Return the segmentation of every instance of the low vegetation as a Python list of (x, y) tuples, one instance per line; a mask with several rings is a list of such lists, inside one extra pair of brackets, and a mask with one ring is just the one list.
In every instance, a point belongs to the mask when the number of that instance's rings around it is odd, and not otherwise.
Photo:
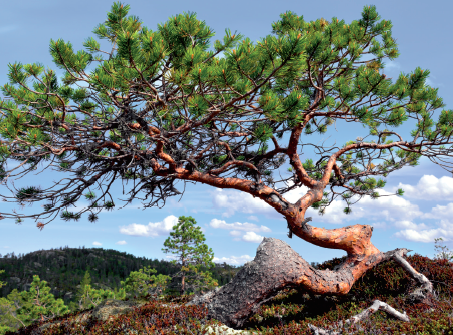
[[(315, 295), (289, 288), (282, 291), (272, 300), (261, 306), (257, 313), (251, 316), (244, 331), (262, 334), (311, 334), (309, 324), (325, 329), (333, 329), (340, 323), (368, 308), (375, 299), (385, 302), (399, 311), (407, 313), (410, 323), (394, 319), (384, 312), (378, 311), (365, 320), (342, 330), (349, 334), (453, 334), (453, 308), (452, 304), (453, 284), (453, 264), (451, 260), (453, 256), (442, 247), (442, 252), (433, 259), (416, 254), (407, 258), (408, 262), (419, 272), (426, 276), (433, 284), (438, 301), (432, 306), (421, 303), (411, 303), (406, 299), (408, 291), (414, 288), (415, 281), (408, 276), (398, 264), (393, 261), (381, 264), (367, 272), (354, 286), (346, 297), (327, 297)], [(74, 311), (57, 317), (51, 321), (59, 323), (42, 330), (41, 334), (203, 334), (209, 333), (207, 327), (216, 327), (221, 325), (215, 320), (206, 320), (207, 309), (191, 306), (184, 306), (194, 295), (189, 293), (184, 295), (176, 294), (147, 295), (123, 297), (125, 301), (132, 301), (138, 305), (132, 311), (115, 317), (109, 322), (99, 322), (83, 324), (76, 319), (83, 311)], [(2, 331), (5, 334), (29, 334), (50, 321), (40, 320), (15, 332)], [(337, 258), (315, 266), (319, 269), (332, 269), (342, 262), (345, 258)], [(93, 305), (84, 311), (93, 311)]]

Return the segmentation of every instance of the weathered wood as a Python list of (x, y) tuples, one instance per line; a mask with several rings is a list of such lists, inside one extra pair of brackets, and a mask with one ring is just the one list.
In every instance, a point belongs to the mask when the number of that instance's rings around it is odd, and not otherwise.
[[(356, 280), (354, 267), (373, 267), (382, 262), (392, 259), (406, 262), (405, 269), (422, 284), (428, 292), (432, 292), (432, 285), (428, 286), (429, 281), (425, 277), (414, 270), (402, 257), (411, 250), (405, 249), (398, 249), (384, 253), (374, 254), (354, 263), (346, 261), (332, 270), (318, 270), (314, 268), (298, 254), (285, 242), (274, 238), (264, 238), (259, 246), (254, 260), (245, 264), (243, 268), (238, 272), (231, 282), (216, 290), (194, 299), (186, 305), (200, 305), (205, 304), (208, 309), (208, 317), (213, 318), (232, 328), (242, 328), (249, 317), (255, 313), (261, 305), (273, 298), (283, 289), (290, 287), (301, 289), (314, 294), (325, 294), (341, 296), (347, 294)], [(379, 304), (382, 310), (385, 305)], [(384, 308), (392, 313), (392, 309)]]
[[(410, 320), (406, 313), (407, 312), (401, 313), (390, 306), (388, 304), (378, 300), (375, 300), (371, 306), (364, 310), (360, 313), (352, 317), (344, 322), (345, 325), (351, 325), (369, 318), (369, 316), (380, 310), (384, 311), (398, 319), (405, 322), (410, 322)], [(342, 330), (343, 326), (343, 322), (341, 320), (337, 328), (342, 329), (338, 332), (331, 330), (326, 330), (322, 328), (319, 328), (311, 324), (307, 325), (314, 334), (325, 335), (339, 335), (344, 333)]]

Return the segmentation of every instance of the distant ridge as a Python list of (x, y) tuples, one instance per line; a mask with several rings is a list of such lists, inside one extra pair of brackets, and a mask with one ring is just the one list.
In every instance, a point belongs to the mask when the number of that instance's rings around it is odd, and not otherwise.
[[(47, 281), (53, 295), (64, 300), (66, 306), (74, 299), (74, 295), (86, 271), (89, 270), (92, 287), (96, 289), (113, 289), (122, 287), (120, 282), (125, 280), (132, 271), (138, 271), (146, 266), (150, 266), (157, 270), (157, 274), (171, 275), (178, 272), (180, 265), (174, 265), (168, 261), (135, 256), (126, 252), (110, 249), (81, 247), (77, 248), (70, 248), (66, 246), (55, 249), (46, 250), (42, 249), (25, 254), (16, 255), (12, 252), (0, 258), (0, 270), (6, 270), (0, 276), (0, 280), (8, 284), (0, 289), (0, 297), (5, 297), (14, 289), (21, 291), (29, 289), (34, 275), (38, 275), (41, 280)], [(225, 264), (216, 264), (216, 268), (209, 270), (221, 286), (229, 282), (241, 267), (236, 267)]]

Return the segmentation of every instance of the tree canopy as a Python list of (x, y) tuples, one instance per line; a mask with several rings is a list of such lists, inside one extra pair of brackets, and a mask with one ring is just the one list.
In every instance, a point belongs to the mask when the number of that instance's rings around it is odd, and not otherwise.
[[(308, 22), (289, 10), (272, 24), (272, 33), (255, 42), (227, 29), (222, 40), (213, 41), (214, 31), (194, 13), (184, 13), (171, 17), (154, 31), (144, 26), (137, 16), (128, 15), (130, 7), (119, 2), (113, 4), (105, 22), (94, 28), (93, 33), (98, 38), (88, 37), (83, 44), (86, 50), (74, 51), (71, 43), (60, 39), (50, 41), (50, 51), (55, 64), (65, 74), (59, 79), (55, 71), (40, 64), (9, 64), (9, 82), (1, 88), (4, 98), (0, 101), (1, 175), (3, 181), (36, 170), (40, 162), (50, 161), (51, 165), (71, 176), (46, 189), (33, 185), (13, 191), (12, 201), (21, 203), (47, 200), (43, 212), (29, 216), (1, 212), (3, 217), (16, 217), (18, 222), (27, 217), (57, 216), (60, 211), (62, 220), (79, 219), (86, 210), (92, 223), (102, 209), (112, 210), (116, 205), (109, 191), (115, 179), (135, 181), (127, 203), (137, 198), (146, 202), (145, 207), (164, 206), (167, 197), (182, 194), (173, 184), (177, 179), (244, 191), (263, 200), (290, 219), (296, 217), (303, 219), (307, 207), (319, 208), (320, 214), (339, 195), (347, 202), (345, 213), (349, 214), (352, 195), (379, 197), (375, 189), (384, 187), (386, 181), (373, 176), (384, 176), (407, 165), (417, 165), (419, 157), (451, 156), (451, 139), (453, 116), (452, 110), (441, 110), (437, 123), (432, 120), (433, 113), (444, 105), (435, 88), (425, 84), (430, 71), (417, 68), (411, 73), (401, 73), (395, 81), (382, 74), (385, 58), (392, 60), (399, 56), (390, 21), (381, 19), (374, 6), (365, 6), (360, 19), (348, 23), (335, 17)], [(352, 139), (342, 146), (329, 147), (301, 143), (301, 136), (326, 132), (337, 120), (361, 123), (366, 130), (365, 138)], [(404, 140), (394, 129), (409, 119), (417, 121), (410, 140)], [(284, 199), (284, 193), (303, 185), (309, 188), (308, 193), (294, 204)], [(83, 195), (93, 203), (77, 214), (66, 209)], [(303, 163), (298, 148), (313, 145), (318, 152), (319, 160), (306, 159)], [(289, 177), (274, 181), (273, 174), (288, 159), (291, 166)], [(3, 168), (7, 158), (19, 161), (26, 170), (16, 174)], [(96, 185), (103, 191), (99, 197), (90, 189)], [(109, 52), (102, 49), (100, 39), (109, 45)], [(36, 225), (42, 230), (45, 224), (40, 222)]]

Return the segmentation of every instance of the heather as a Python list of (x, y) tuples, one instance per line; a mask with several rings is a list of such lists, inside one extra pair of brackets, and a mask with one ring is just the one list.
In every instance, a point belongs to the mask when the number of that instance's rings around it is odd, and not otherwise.
[[(424, 275), (433, 283), (434, 291), (439, 300), (432, 306), (421, 303), (412, 304), (405, 300), (408, 292), (416, 286), (415, 281), (407, 275), (399, 265), (393, 261), (383, 263), (368, 271), (360, 280), (355, 283), (348, 295), (341, 297), (315, 295), (289, 288), (282, 291), (275, 298), (261, 306), (257, 312), (251, 316), (247, 325), (244, 329), (265, 334), (311, 334), (308, 324), (327, 329), (333, 329), (338, 322), (347, 319), (368, 307), (377, 298), (401, 312), (406, 311), (411, 322), (403, 322), (388, 316), (385, 312), (377, 311), (366, 320), (355, 325), (346, 333), (361, 334), (452, 334), (452, 297), (453, 287), (451, 279), (453, 274), (452, 262), (446, 259), (432, 259), (416, 254), (407, 257), (407, 261), (420, 273)], [(167, 295), (157, 299), (149, 296), (141, 300), (143, 305), (132, 312), (117, 317), (111, 322), (89, 323), (83, 326), (74, 321), (80, 311), (55, 318), (52, 322), (59, 321), (60, 325), (47, 328), (40, 334), (134, 334), (183, 334), (206, 334), (208, 325), (215, 326), (221, 323), (206, 318), (207, 310), (196, 306), (183, 306), (186, 302), (190, 301), (193, 295)], [(332, 269), (342, 262), (345, 258), (336, 258), (318, 265), (318, 269)], [(17, 334), (30, 334), (45, 323), (36, 323), (20, 330)]]

